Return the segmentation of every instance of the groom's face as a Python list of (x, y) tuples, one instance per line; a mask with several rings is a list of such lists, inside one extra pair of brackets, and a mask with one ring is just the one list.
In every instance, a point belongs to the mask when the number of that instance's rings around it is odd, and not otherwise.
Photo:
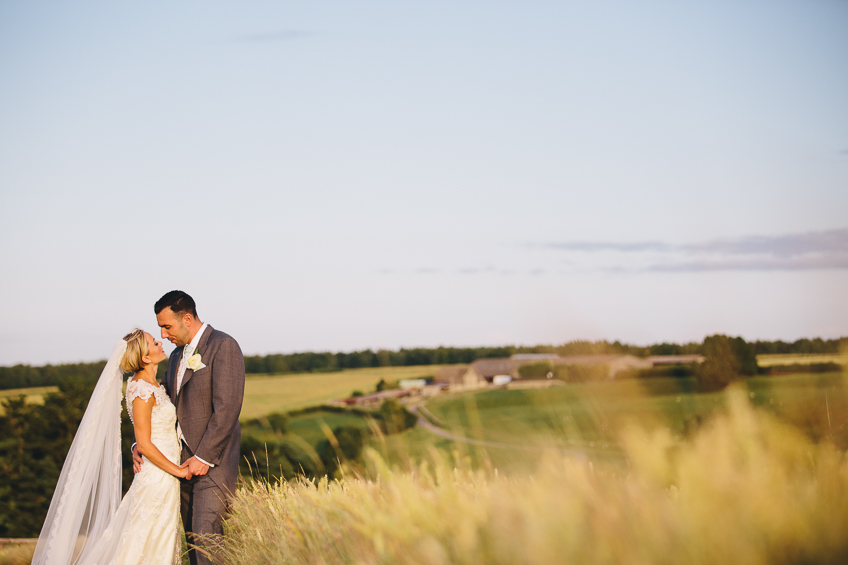
[(184, 324), (182, 319), (178, 316), (169, 307), (162, 310), (157, 316), (157, 322), (161, 329), (161, 335), (162, 339), (166, 339), (178, 347), (184, 346), (190, 343), (191, 338), (189, 330)]

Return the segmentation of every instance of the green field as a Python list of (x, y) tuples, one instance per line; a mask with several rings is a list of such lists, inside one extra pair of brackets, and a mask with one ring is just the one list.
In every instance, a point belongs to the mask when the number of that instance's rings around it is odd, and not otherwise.
[(281, 439), (292, 439), (296, 436), (313, 446), (327, 437), (325, 431), (326, 427), (331, 430), (341, 426), (350, 425), (363, 428), (370, 428), (367, 419), (357, 415), (323, 411), (318, 411), (297, 415), (289, 420), (287, 432), (278, 437), (273, 430), (261, 430), (254, 426), (247, 426), (243, 428), (245, 433), (249, 433), (261, 441), (271, 441)]
[(404, 379), (431, 376), (438, 370), (440, 366), (414, 366), (412, 367), (389, 367), (354, 369), (337, 372), (282, 375), (249, 375), (246, 382), (244, 405), (241, 414), (241, 420), (254, 418), (274, 412), (285, 412), (323, 404), (331, 400), (349, 397), (355, 389), (366, 393), (374, 391), (376, 385), (381, 379), (389, 383)]
[[(646, 379), (576, 385), (546, 389), (513, 390), (501, 389), (437, 399), (428, 403), (426, 407), (454, 433), (479, 440), (517, 446), (562, 449), (575, 449), (588, 452), (616, 451), (620, 434), (630, 423), (645, 428), (666, 428), (675, 438), (682, 438), (692, 433), (710, 416), (725, 409), (728, 391), (707, 394), (694, 392), (694, 382), (690, 379)], [(839, 444), (848, 446), (848, 390), (842, 372), (774, 377), (755, 377), (735, 385), (744, 388), (751, 404), (774, 414), (798, 427), (813, 438), (830, 437)]]

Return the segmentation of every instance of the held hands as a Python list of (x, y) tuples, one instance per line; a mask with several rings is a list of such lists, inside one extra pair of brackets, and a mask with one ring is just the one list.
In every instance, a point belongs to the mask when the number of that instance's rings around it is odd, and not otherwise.
[[(179, 473), (175, 476), (189, 480), (195, 476), (199, 476), (206, 475), (210, 466), (203, 463), (196, 459), (196, 457), (191, 457), (179, 467)], [(138, 452), (137, 446), (133, 446), (132, 451), (133, 467), (134, 473), (139, 473), (144, 462), (141, 456)]]
[(138, 450), (135, 444), (132, 449), (133, 470), (135, 474), (140, 472), (143, 461), (142, 457), (138, 454)]
[(186, 469), (187, 473), (186, 479), (190, 479), (194, 476), (202, 476), (207, 474), (209, 467), (210, 466), (200, 461), (195, 457), (193, 456), (186, 461), (179, 467), (182, 469)]

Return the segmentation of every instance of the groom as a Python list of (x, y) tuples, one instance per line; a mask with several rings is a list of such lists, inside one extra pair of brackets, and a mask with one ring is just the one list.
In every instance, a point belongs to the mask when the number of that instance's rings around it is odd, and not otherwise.
[[(177, 411), (177, 432), (182, 446), (181, 467), (189, 469), (189, 477), (181, 482), (181, 514), (188, 542), (201, 547), (201, 551), (189, 550), (191, 565), (212, 563), (203, 551), (209, 544), (193, 538), (193, 534), (223, 534), (222, 520), (236, 487), (240, 449), (240, 427), (238, 419), (242, 406), (245, 382), (244, 359), (238, 343), (231, 337), (199, 320), (194, 300), (185, 292), (176, 290), (167, 293), (155, 303), (154, 309), (162, 336), (177, 346), (170, 357), (162, 383)], [(142, 461), (133, 448), (134, 466), (137, 472)]]

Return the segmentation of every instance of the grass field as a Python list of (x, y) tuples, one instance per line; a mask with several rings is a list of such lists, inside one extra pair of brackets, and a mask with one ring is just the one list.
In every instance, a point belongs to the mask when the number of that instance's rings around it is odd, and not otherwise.
[[(58, 391), (58, 387), (54, 386), (47, 387), (39, 387), (16, 389), (0, 390), (0, 400), (1, 402), (4, 398), (18, 396), (22, 394), (26, 396), (26, 402), (34, 404), (43, 404), (43, 396), (48, 393)], [(0, 403), (0, 416), (6, 412)]]
[(771, 354), (767, 355), (757, 355), (757, 362), (760, 367), (767, 367), (779, 365), (806, 364), (835, 363), (843, 365), (848, 364), (848, 355), (844, 354)]
[(246, 382), (245, 399), (241, 414), (241, 420), (254, 418), (274, 412), (284, 412), (322, 404), (334, 399), (349, 397), (355, 389), (366, 393), (373, 392), (377, 383), (382, 379), (389, 383), (402, 379), (432, 376), (440, 366), (414, 366), (412, 367), (390, 367), (357, 369), (326, 373), (314, 373), (283, 375), (249, 375)]
[(365, 418), (355, 415), (323, 411), (317, 411), (298, 415), (289, 419), (287, 432), (278, 437), (273, 430), (262, 430), (249, 426), (243, 428), (244, 433), (249, 433), (261, 441), (271, 441), (279, 439), (289, 439), (295, 435), (313, 446), (327, 437), (324, 431), (324, 426), (334, 429), (341, 426), (349, 425), (364, 428), (369, 428), (369, 424)]
[[(829, 442), (815, 442), (761, 410), (753, 410), (749, 390), (737, 386), (721, 399), (725, 409), (688, 437), (676, 443), (665, 428), (647, 431), (638, 426), (623, 427), (622, 450), (628, 466), (611, 465), (549, 452), (528, 474), (468, 466), (462, 458), (445, 458), (433, 453), (429, 461), (392, 469), (372, 453), (367, 477), (350, 476), (339, 482), (303, 481), (248, 485), (238, 491), (220, 563), (280, 564), (349, 563), (434, 565), (455, 564), (617, 563), (628, 564), (745, 564), (848, 563), (848, 464), (843, 451)], [(483, 392), (480, 404), (498, 397)]]
[[(621, 452), (620, 431), (633, 423), (648, 429), (664, 429), (678, 442), (698, 429), (709, 417), (726, 410), (729, 391), (705, 394), (695, 392), (692, 379), (650, 379), (576, 385), (546, 389), (514, 390), (500, 389), (436, 399), (427, 404), (428, 410), (454, 433), (478, 440), (516, 446), (583, 451), (590, 455), (615, 457)], [(823, 373), (774, 377), (756, 377), (738, 383), (734, 388), (743, 388), (751, 404), (775, 415), (817, 440), (827, 438), (843, 448), (848, 448), (848, 390), (843, 373)], [(487, 449), (492, 455), (498, 450)]]

